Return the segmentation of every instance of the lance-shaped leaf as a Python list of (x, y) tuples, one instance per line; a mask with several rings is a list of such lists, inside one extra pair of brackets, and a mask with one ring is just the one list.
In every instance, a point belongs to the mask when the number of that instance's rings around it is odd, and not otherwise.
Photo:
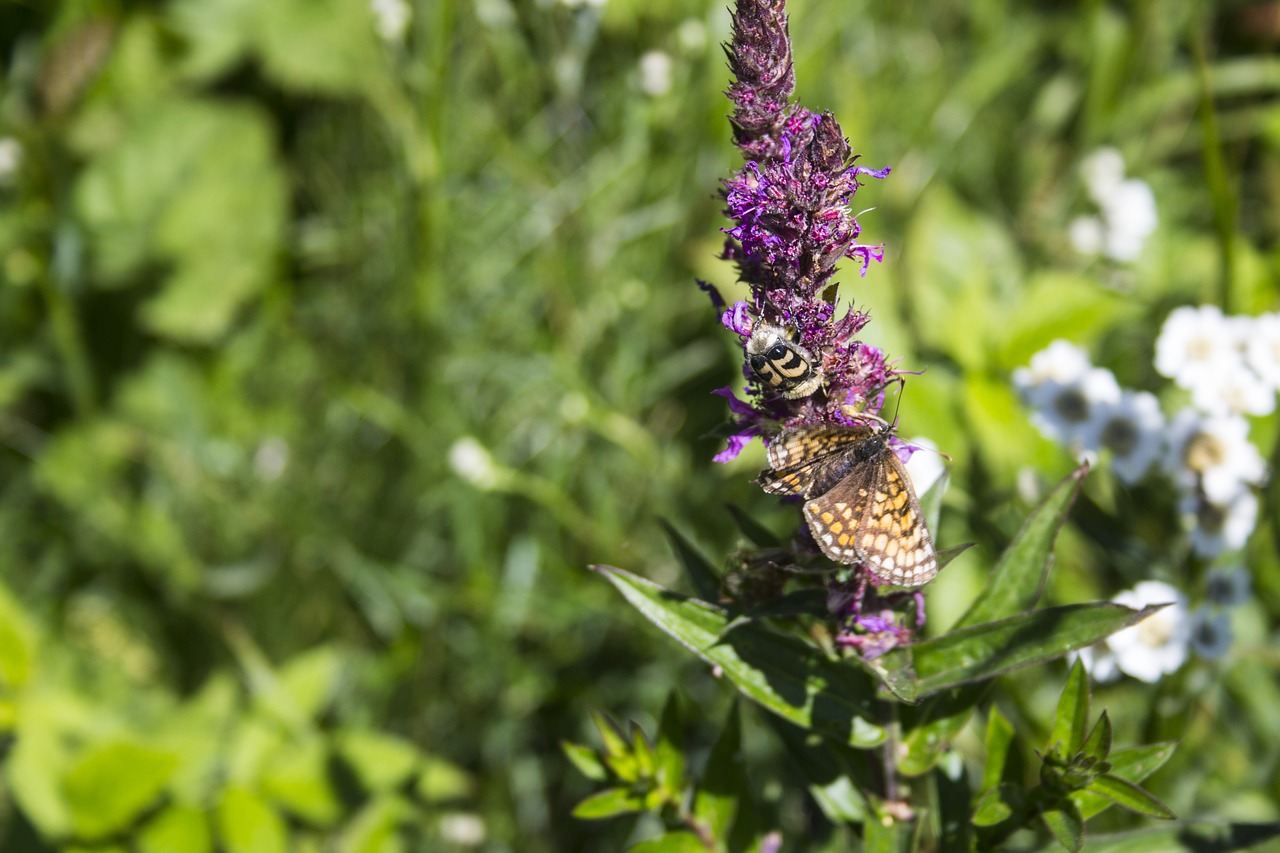
[(886, 739), (884, 729), (875, 723), (874, 682), (866, 673), (852, 665), (832, 661), (797, 637), (781, 634), (756, 623), (743, 624), (725, 634), (730, 620), (724, 610), (670, 591), (618, 568), (595, 566), (645, 617), (702, 659), (718, 667), (748, 698), (794, 723), (862, 749), (878, 745)]
[[(1176, 742), (1162, 742), (1160, 743), (1112, 751), (1107, 760), (1111, 766), (1110, 775), (1136, 783), (1141, 782), (1165, 763), (1175, 750)], [(1082, 814), (1086, 820), (1100, 813), (1112, 805), (1114, 801), (1099, 794), (1091, 793), (1086, 789), (1073, 792), (1070, 796), (1078, 805)]]
[(1125, 808), (1139, 814), (1169, 820), (1175, 819), (1176, 815), (1164, 804), (1147, 791), (1135, 784), (1110, 774), (1105, 774), (1097, 777), (1087, 786), (1086, 790), (1104, 796)]
[(863, 792), (875, 789), (876, 777), (869, 760), (873, 753), (861, 752), (844, 747), (791, 724), (775, 716), (769, 716), (768, 722), (785, 746), (795, 765), (808, 783), (808, 789), (825, 816), (834, 823), (860, 823), (865, 820), (870, 807)]
[(977, 682), (1028, 666), (1061, 657), (1071, 651), (1090, 645), (1115, 632), (1139, 622), (1166, 605), (1154, 605), (1135, 611), (1118, 604), (1101, 603), (1062, 606), (1040, 610), (951, 632), (905, 649), (895, 649), (884, 656), (911, 654), (919, 682), (919, 696), (925, 696), (963, 684)]
[(898, 756), (898, 770), (906, 776), (919, 776), (931, 770), (949, 749), (953, 740), (965, 726), (981, 698), (988, 693), (990, 683), (967, 685), (932, 696), (919, 705), (903, 707), (901, 717), (903, 737)]
[(645, 807), (643, 796), (625, 788), (609, 788), (592, 795), (582, 801), (572, 811), (574, 817), (590, 820), (604, 819), (620, 815), (642, 811)]
[(1043, 811), (1041, 817), (1047, 827), (1061, 846), (1074, 853), (1081, 850), (1084, 843), (1084, 831), (1083, 820), (1073, 802), (1065, 799), (1060, 805)]
[(664, 519), (658, 519), (667, 535), (672, 548), (688, 575), (696, 593), (701, 599), (711, 603), (719, 599), (720, 577), (715, 567), (688, 538)]
[(1078, 659), (1072, 667), (1060, 698), (1053, 726), (1045, 750), (1050, 750), (1058, 744), (1063, 754), (1069, 757), (1079, 751), (1084, 741), (1088, 719), (1090, 699), (1088, 679), (1082, 663)]
[(1008, 617), (1029, 610), (1037, 601), (1052, 563), (1053, 544), (1088, 469), (1082, 467), (1057, 485), (1027, 519), (1020, 531), (1004, 552), (989, 576), (983, 591), (955, 626), (959, 629)]
[(1223, 853), (1253, 849), (1267, 841), (1280, 838), (1280, 822), (1260, 823), (1220, 823), (1181, 821), (1176, 824), (1155, 828), (1134, 830), (1112, 835), (1089, 835), (1089, 853)]
[(708, 837), (725, 838), (737, 810), (745, 776), (741, 746), (741, 724), (737, 702), (730, 709), (728, 718), (710, 752), (703, 775), (698, 784), (693, 803), (693, 815), (698, 824), (706, 828)]

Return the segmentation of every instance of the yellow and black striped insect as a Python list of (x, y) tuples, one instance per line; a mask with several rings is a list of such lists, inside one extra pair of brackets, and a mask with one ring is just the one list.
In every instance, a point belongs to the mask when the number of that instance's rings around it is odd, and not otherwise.
[(749, 366), (757, 378), (766, 388), (776, 391), (788, 399), (799, 399), (813, 394), (822, 384), (822, 370), (807, 349), (789, 338), (785, 329), (776, 325), (762, 322), (757, 324), (745, 346)]
[(934, 578), (939, 570), (935, 549), (908, 472), (889, 443), (891, 426), (818, 424), (783, 432), (770, 443), (766, 452), (770, 467), (757, 481), (768, 493), (804, 496), (803, 514), (818, 545), (829, 559), (845, 564), (861, 564), (883, 582), (898, 586), (921, 586)]

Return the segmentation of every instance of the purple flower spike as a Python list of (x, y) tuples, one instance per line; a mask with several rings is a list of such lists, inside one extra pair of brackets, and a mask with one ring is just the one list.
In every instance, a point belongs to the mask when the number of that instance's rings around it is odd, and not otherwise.
[[(737, 264), (739, 278), (751, 288), (751, 300), (723, 309), (722, 324), (743, 338), (745, 375), (750, 382), (750, 413), (735, 407), (735, 443), (748, 432), (764, 436), (810, 423), (849, 423), (860, 414), (878, 414), (885, 388), (898, 375), (878, 349), (854, 339), (868, 322), (868, 316), (854, 307), (837, 316), (835, 270), (840, 259), (850, 258), (863, 276), (872, 262), (883, 259), (883, 246), (858, 243), (861, 230), (850, 206), (864, 178), (885, 178), (891, 170), (859, 167), (838, 123), (830, 112), (814, 112), (790, 101), (794, 91), (794, 70), (783, 0), (741, 0), (734, 15), (732, 40), (725, 48), (735, 80), (726, 92), (733, 104), (734, 140), (746, 160), (742, 168), (723, 183), (726, 214), (730, 218), (723, 256)], [(803, 383), (799, 392), (788, 395), (793, 386), (763, 382), (752, 369), (750, 356), (779, 341), (807, 364), (801, 370), (821, 379)], [(753, 332), (763, 324), (767, 331), (749, 353)], [(716, 456), (720, 460), (736, 457), (739, 446)]]

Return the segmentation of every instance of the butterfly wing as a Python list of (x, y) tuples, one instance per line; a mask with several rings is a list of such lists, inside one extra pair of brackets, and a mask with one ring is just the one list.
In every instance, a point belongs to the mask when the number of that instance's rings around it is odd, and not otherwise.
[(816, 541), (829, 558), (845, 564), (861, 563), (879, 579), (894, 586), (921, 586), (934, 578), (938, 571), (935, 549), (907, 471), (887, 443), (881, 452), (857, 465), (846, 477), (824, 494), (819, 495), (805, 503), (804, 514)]
[(785, 432), (776, 437), (767, 447), (767, 457), (771, 470), (763, 472), (757, 481), (767, 493), (809, 496), (824, 493), (842, 479), (853, 465), (852, 454), (856, 447), (875, 432), (867, 426), (812, 425)]

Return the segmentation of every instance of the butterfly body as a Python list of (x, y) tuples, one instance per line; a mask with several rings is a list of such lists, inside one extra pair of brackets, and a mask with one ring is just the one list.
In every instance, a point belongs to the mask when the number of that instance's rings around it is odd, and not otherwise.
[(806, 426), (780, 434), (768, 447), (769, 470), (758, 481), (767, 492), (805, 497), (803, 512), (814, 538), (826, 556), (843, 564), (862, 564), (881, 581), (897, 586), (921, 586), (937, 575), (938, 567), (935, 549), (907, 471), (889, 443), (889, 427), (878, 428), (864, 424), (851, 426), (827, 424)]

